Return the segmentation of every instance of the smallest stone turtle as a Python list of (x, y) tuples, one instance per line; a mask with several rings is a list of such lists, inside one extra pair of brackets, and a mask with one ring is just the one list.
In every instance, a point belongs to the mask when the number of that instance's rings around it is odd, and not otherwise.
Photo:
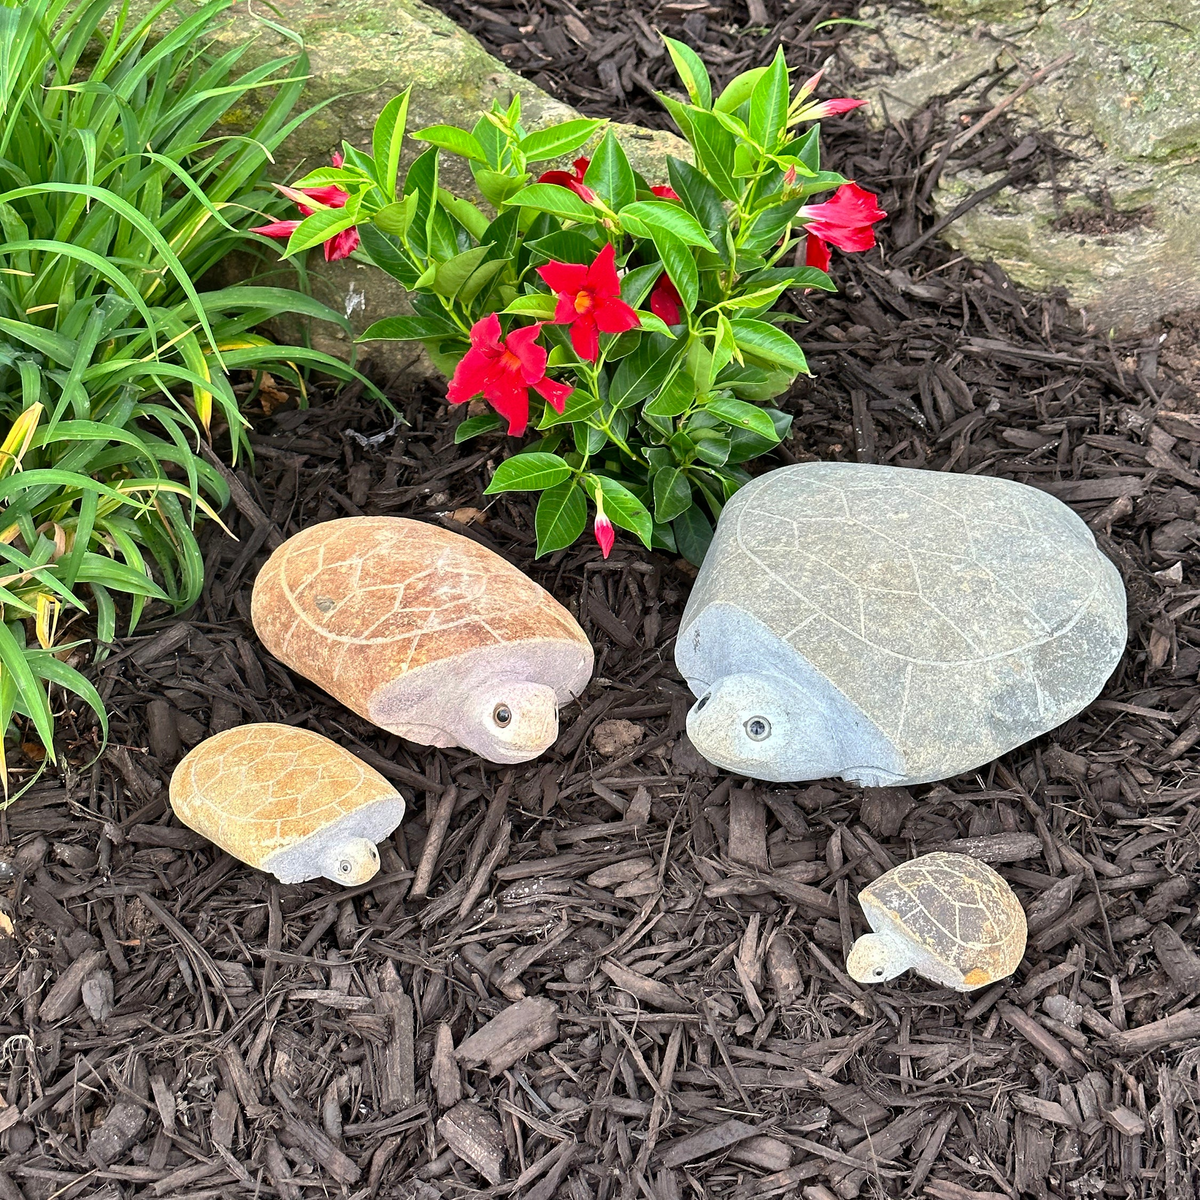
[(317, 733), (280, 724), (259, 723), (224, 731), (200, 743), (183, 758), (171, 777), (169, 796), (173, 810), (183, 823), (235, 857), (276, 876), (283, 883), (297, 883), (321, 877), (352, 887), (373, 879), (380, 867), (377, 845), (401, 823), (406, 803), (387, 779), (346, 750)]
[(876, 879), (859, 893), (859, 903), (873, 931), (855, 941), (847, 961), (848, 974), (859, 983), (882, 983), (910, 969), (936, 983), (964, 993), (988, 985), (1013, 974), (1025, 951), (1027, 932), (1025, 913), (1009, 885), (994, 869), (977, 859), (954, 853), (934, 852), (901, 864)]

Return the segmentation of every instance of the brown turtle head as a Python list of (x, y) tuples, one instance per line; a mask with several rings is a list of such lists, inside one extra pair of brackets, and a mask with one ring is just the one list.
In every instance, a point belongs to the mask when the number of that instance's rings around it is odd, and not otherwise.
[(557, 699), (553, 687), (523, 679), (501, 677), (487, 680), (471, 689), (461, 707), (451, 714), (447, 724), (460, 744), (489, 760), (498, 763), (516, 763), (537, 757), (554, 742), (558, 733)]

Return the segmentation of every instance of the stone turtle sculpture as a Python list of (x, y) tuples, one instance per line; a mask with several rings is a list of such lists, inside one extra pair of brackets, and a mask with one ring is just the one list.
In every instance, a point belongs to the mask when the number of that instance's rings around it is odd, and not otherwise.
[(987, 864), (965, 855), (937, 851), (901, 864), (877, 878), (860, 893), (859, 902), (873, 931), (855, 941), (847, 960), (848, 975), (860, 983), (882, 983), (911, 968), (933, 982), (963, 992), (989, 985), (1013, 973), (1024, 955), (1027, 933), (1026, 919), (1019, 901), (1005, 880)]
[(726, 504), (682, 619), (675, 650), (676, 664), (698, 699), (687, 717), (687, 733), (701, 754), (720, 767), (765, 780), (794, 781), (836, 776), (867, 786), (921, 783), (959, 775), (1060, 724), (1094, 700), (1121, 657), (1126, 639), (1125, 592), (1117, 569), (1100, 552), (1088, 527), (1060, 501), (1032, 487), (1001, 479), (881, 466), (824, 462), (782, 467), (749, 483)]
[(181, 760), (172, 776), (168, 795), (173, 809), (182, 822), (240, 860), (274, 875), (283, 883), (297, 883), (323, 876), (346, 886), (365, 883), (378, 872), (380, 861), (376, 845), (401, 824), (406, 802), (383, 776), (341, 747), (317, 733), (280, 724), (259, 723), (224, 731), (200, 743)]
[(427, 523), (392, 517), (359, 517), (320, 523), (292, 536), (272, 553), (255, 582), (251, 617), (259, 637), (272, 654), (366, 719), (413, 742), (443, 747), (461, 745), (496, 763), (515, 763), (536, 757), (557, 738), (558, 708), (585, 688), (593, 667), (593, 650), (572, 615), (544, 590), (501, 557), (468, 538)]

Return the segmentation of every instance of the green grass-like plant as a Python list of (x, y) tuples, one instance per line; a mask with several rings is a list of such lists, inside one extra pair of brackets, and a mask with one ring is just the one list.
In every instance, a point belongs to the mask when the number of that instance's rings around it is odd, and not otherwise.
[[(199, 451), (214, 429), (228, 429), (235, 457), (249, 447), (229, 371), (270, 371), (295, 378), (307, 366), (347, 377), (347, 365), (308, 348), (276, 346), (252, 330), (282, 311), (346, 323), (337, 313), (292, 290), (247, 286), (200, 292), (196, 282), (245, 238), (244, 230), (277, 202), (258, 183), (277, 146), (307, 115), (295, 112), (308, 68), (302, 45), (273, 60), (241, 70), (247, 43), (219, 49), (213, 36), (230, 0), (195, 7), (164, 0), (137, 21), (115, 0), (0, 0), (0, 719), (1, 735), (17, 713), (25, 718), (54, 760), (53, 684), (91, 706), (108, 736), (104, 707), (93, 685), (63, 658), (80, 643), (59, 638), (91, 611), (101, 645), (116, 637), (119, 603), (132, 633), (150, 599), (186, 608), (201, 592), (203, 564), (193, 528), (198, 515), (214, 516), (229, 499), (225, 481)], [(233, 109), (259, 114), (248, 131), (213, 135)], [(0, 778), (8, 779), (0, 742)]]

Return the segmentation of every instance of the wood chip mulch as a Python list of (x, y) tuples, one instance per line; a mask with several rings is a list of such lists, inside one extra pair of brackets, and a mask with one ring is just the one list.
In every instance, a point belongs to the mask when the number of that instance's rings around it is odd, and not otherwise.
[[(304, 412), (272, 388), (253, 399), (255, 466), (236, 473), (235, 541), (210, 524), (203, 536), (208, 584), (194, 612), (150, 619), (94, 672), (113, 715), (112, 744), (95, 763), (96, 731), (73, 709), (62, 716), (64, 771), (46, 773), (1, 816), (0, 1200), (371, 1197), (423, 1200), (478, 1194), (544, 1200), (899, 1196), (952, 1200), (1113, 1197), (1195, 1198), (1200, 1160), (1199, 784), (1194, 751), (1200, 740), (1200, 403), (1192, 318), (1131, 342), (1112, 341), (1056, 299), (1022, 295), (997, 268), (956, 260), (932, 238), (896, 262), (933, 222), (920, 197), (941, 120), (934, 110), (880, 134), (835, 137), (832, 161), (878, 184), (890, 213), (879, 251), (835, 261), (838, 297), (799, 298), (814, 375), (792, 394), (795, 430), (775, 461), (842, 459), (1001, 475), (1047, 489), (1080, 512), (1123, 574), (1130, 599), (1130, 650), (1099, 701), (1063, 727), (980, 771), (933, 786), (864, 790), (833, 782), (778, 787), (727, 777), (703, 762), (682, 735), (690, 698), (673, 667), (672, 642), (693, 571), (622, 540), (607, 563), (589, 542), (534, 563), (531, 509), (520, 496), (482, 497), (504, 439), (453, 444), (445, 402), (431, 391), (396, 395), (409, 424), (398, 425), (354, 390), (319, 392)], [(298, 527), (359, 512), (413, 515), (466, 532), (527, 570), (574, 610), (597, 647), (597, 674), (546, 757), (515, 768), (496, 768), (463, 751), (419, 749), (366, 725), (265, 655), (249, 626), (250, 585), (268, 550)], [(399, 784), (411, 807), (368, 886), (281, 885), (217, 852), (171, 817), (166, 784), (179, 757), (209, 733), (258, 719), (284, 721), (327, 733)], [(977, 855), (1005, 874), (1029, 912), (1030, 948), (1013, 979), (962, 997), (907, 975), (884, 987), (859, 987), (844, 974), (845, 951), (864, 926), (855, 895), (893, 863), (941, 847)], [(988, 129), (995, 156), (1014, 153), (999, 120)]]

